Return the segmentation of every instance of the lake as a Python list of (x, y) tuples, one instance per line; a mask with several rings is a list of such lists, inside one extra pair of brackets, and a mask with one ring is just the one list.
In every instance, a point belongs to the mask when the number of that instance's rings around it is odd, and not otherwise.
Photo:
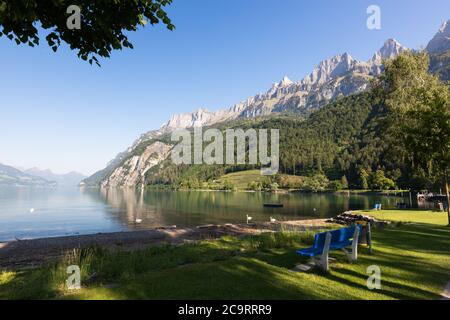
[[(320, 218), (331, 217), (346, 210), (366, 209), (373, 208), (374, 203), (382, 203), (383, 208), (394, 208), (397, 202), (409, 202), (409, 198), (390, 196), (333, 194), (329, 193), (319, 194), (292, 193), (288, 194), (234, 192), (182, 191), (171, 191), (104, 189), (59, 188), (53, 189), (32, 188), (0, 187), (0, 242), (17, 238), (21, 239), (107, 232), (124, 231), (174, 225), (182, 227), (210, 224), (241, 223), (246, 222), (246, 214), (252, 216), (254, 222), (268, 222), (271, 216), (279, 220)], [(264, 208), (263, 203), (279, 202), (284, 204), (284, 208)], [(143, 223), (137, 224), (135, 219), (141, 219)]]

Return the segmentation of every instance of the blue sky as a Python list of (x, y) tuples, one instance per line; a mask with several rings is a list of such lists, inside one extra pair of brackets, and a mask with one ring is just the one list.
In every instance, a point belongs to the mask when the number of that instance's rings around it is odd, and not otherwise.
[[(274, 81), (278, 81), (286, 74), (293, 80), (300, 80), (320, 61), (339, 53), (347, 52), (357, 59), (367, 60), (380, 48), (385, 40), (392, 37), (407, 47), (418, 48), (425, 45), (437, 31), (442, 22), (450, 18), (450, 2), (446, 0), (413, 1), (409, 0), (356, 0), (336, 1), (266, 0), (175, 0), (168, 12), (177, 28), (173, 33), (161, 27), (148, 27), (130, 35), (135, 48), (113, 53), (111, 59), (102, 61), (102, 68), (90, 66), (76, 57), (75, 53), (63, 47), (55, 53), (43, 43), (37, 48), (18, 46), (5, 38), (0, 38), (0, 163), (24, 167), (49, 168), (59, 173), (75, 170), (89, 175), (102, 167), (119, 152), (127, 148), (141, 133), (157, 128), (174, 113), (189, 112), (201, 107), (215, 110), (227, 107), (256, 93), (266, 91)], [(372, 4), (380, 5), (382, 15), (382, 30), (369, 31), (366, 27), (366, 8)]]

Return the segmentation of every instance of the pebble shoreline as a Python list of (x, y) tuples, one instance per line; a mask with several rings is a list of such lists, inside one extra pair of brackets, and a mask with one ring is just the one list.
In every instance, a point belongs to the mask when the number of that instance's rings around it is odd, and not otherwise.
[(319, 229), (330, 224), (324, 219), (313, 219), (309, 220), (287, 221), (272, 223), (233, 224), (200, 226), (192, 228), (163, 227), (154, 229), (134, 231), (80, 235), (22, 240), (18, 240), (0, 243), (0, 269), (14, 269), (33, 268), (55, 260), (63, 256), (68, 252), (75, 249), (92, 246), (99, 246), (104, 248), (122, 250), (134, 250), (141, 249), (149, 245), (159, 245), (164, 244), (179, 245), (205, 239), (217, 239), (225, 235), (240, 236), (255, 235), (265, 232), (274, 232), (282, 230), (291, 231), (302, 231)]

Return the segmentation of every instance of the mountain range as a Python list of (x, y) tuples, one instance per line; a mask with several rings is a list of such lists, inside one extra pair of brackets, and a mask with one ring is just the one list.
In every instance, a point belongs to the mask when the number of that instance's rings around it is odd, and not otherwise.
[(43, 178), (26, 173), (20, 170), (10, 166), (0, 164), (0, 185), (17, 186), (39, 186), (43, 187), (56, 186), (56, 183), (47, 180)]
[(72, 172), (65, 174), (56, 174), (49, 170), (41, 170), (35, 167), (30, 169), (17, 168), (9, 166), (0, 163), (0, 185), (17, 186), (40, 186), (44, 187), (67, 186), (77, 186), (86, 176), (76, 172)]
[(48, 169), (44, 170), (34, 167), (29, 169), (24, 170), (25, 173), (38, 177), (42, 178), (49, 181), (56, 182), (58, 186), (77, 186), (82, 180), (87, 177), (82, 174), (74, 171), (64, 174), (56, 174), (52, 172), (52, 171)]
[[(170, 141), (161, 141), (164, 136), (175, 129), (208, 126), (239, 119), (243, 119), (287, 113), (294, 113), (301, 116), (306, 116), (339, 98), (363, 92), (368, 88), (371, 80), (383, 71), (383, 60), (395, 57), (401, 53), (409, 50), (394, 39), (389, 39), (383, 45), (368, 61), (357, 60), (347, 53), (340, 54), (319, 63), (312, 72), (299, 81), (292, 81), (286, 76), (280, 81), (273, 84), (267, 92), (258, 94), (236, 104), (227, 109), (212, 112), (205, 109), (199, 109), (194, 112), (174, 115), (157, 130), (150, 131), (140, 136), (130, 148), (120, 154), (108, 164), (106, 168), (96, 173), (82, 182), (83, 185), (99, 185), (105, 187), (127, 186), (134, 187), (145, 180), (145, 176), (148, 171), (167, 157), (171, 147)], [(431, 62), (430, 71), (436, 73), (444, 80), (450, 80), (450, 20), (447, 20), (427, 45), (425, 50), (429, 53)]]
[(294, 82), (285, 76), (280, 82), (276, 82), (266, 93), (253, 96), (232, 106), (228, 109), (213, 112), (203, 109), (190, 113), (173, 115), (170, 120), (161, 127), (161, 131), (168, 131), (178, 128), (198, 127), (239, 118), (249, 118), (287, 111), (294, 111), (300, 113), (309, 113), (335, 99), (341, 96), (346, 96), (353, 93), (364, 91), (367, 87), (371, 78), (379, 74), (382, 70), (382, 59), (392, 58), (404, 51), (408, 50), (394, 39), (389, 39), (384, 44), (373, 56), (369, 61), (359, 61), (347, 53), (340, 54), (323, 61), (308, 75), (300, 81)]

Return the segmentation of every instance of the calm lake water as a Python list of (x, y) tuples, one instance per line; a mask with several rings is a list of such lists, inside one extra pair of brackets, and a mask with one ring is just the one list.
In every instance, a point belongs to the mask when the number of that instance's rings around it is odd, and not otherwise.
[[(397, 202), (409, 202), (409, 198), (360, 195), (330, 194), (310, 194), (294, 193), (288, 194), (213, 192), (192, 192), (150, 191), (110, 189), (64, 189), (10, 188), (0, 187), (0, 241), (18, 239), (133, 230), (162, 226), (176, 225), (180, 227), (206, 224), (243, 223), (246, 219), (246, 214), (252, 216), (254, 222), (264, 222), (273, 217), (279, 220), (321, 218), (334, 216), (346, 210), (366, 209), (373, 208), (374, 203), (382, 203), (384, 208), (395, 207)], [(280, 202), (284, 204), (284, 208), (264, 208), (263, 203)], [(136, 224), (136, 219), (142, 219), (142, 223)]]

